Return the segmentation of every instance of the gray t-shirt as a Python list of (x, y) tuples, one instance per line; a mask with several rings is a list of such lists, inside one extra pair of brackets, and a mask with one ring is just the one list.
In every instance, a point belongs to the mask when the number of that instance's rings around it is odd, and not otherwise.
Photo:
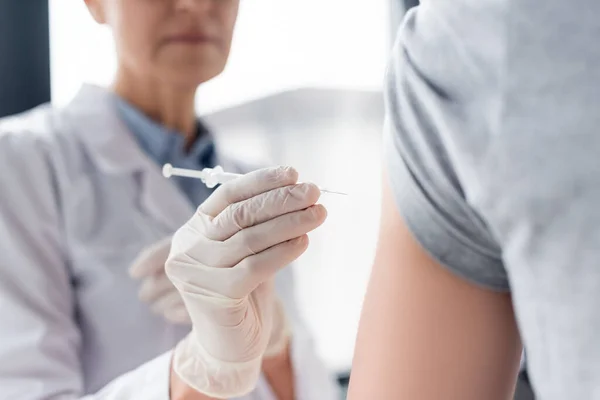
[(510, 291), (527, 353), (528, 368), (540, 400), (600, 399), (600, 41), (600, 0), (429, 0), (408, 14), (400, 30), (389, 72), (386, 92), (388, 112), (384, 145), (390, 178), (399, 210), (420, 244), (440, 262), (461, 277), (492, 290)]

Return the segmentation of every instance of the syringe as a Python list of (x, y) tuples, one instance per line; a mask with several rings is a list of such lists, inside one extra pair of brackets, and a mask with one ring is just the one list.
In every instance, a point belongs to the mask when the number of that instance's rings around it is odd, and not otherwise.
[[(164, 177), (169, 178), (172, 176), (178, 176), (199, 179), (209, 188), (213, 188), (219, 184), (226, 183), (243, 175), (241, 174), (225, 172), (221, 166), (217, 166), (214, 168), (205, 168), (201, 170), (197, 170), (178, 168), (173, 167), (171, 164), (164, 164), (162, 172)], [(322, 193), (342, 195), (347, 195), (347, 193), (337, 192), (322, 188), (319, 188)]]

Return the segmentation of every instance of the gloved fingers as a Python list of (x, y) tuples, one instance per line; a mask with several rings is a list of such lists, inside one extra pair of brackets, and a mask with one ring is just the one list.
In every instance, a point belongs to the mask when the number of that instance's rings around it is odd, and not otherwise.
[[(273, 291), (273, 285), (271, 281), (274, 277), (277, 271), (291, 263), (303, 254), (309, 246), (309, 237), (305, 234), (293, 239), (280, 243), (257, 254), (247, 257), (233, 268), (237, 270), (236, 278), (245, 280), (233, 286), (238, 286), (248, 293), (256, 291), (257, 297), (266, 298), (268, 293)], [(244, 293), (236, 293), (232, 296), (237, 296)], [(261, 291), (266, 292), (259, 295)]]
[(168, 237), (143, 250), (134, 261), (129, 269), (129, 273), (132, 278), (137, 279), (154, 274), (164, 268), (164, 264), (168, 257), (171, 246), (171, 237)]
[(167, 262), (167, 275), (178, 275), (173, 271), (186, 269), (192, 274), (196, 275), (200, 273), (194, 265), (199, 264), (213, 268), (231, 268), (250, 255), (258, 253), (268, 248), (312, 231), (323, 223), (327, 214), (325, 208), (321, 205), (315, 205), (306, 209), (282, 215), (261, 224), (241, 230), (225, 241), (214, 241), (207, 238), (199, 229), (206, 230), (205, 216), (199, 213), (175, 234), (173, 244), (177, 247), (173, 262)]
[(151, 310), (155, 313), (159, 314), (164, 315), (170, 310), (181, 307), (181, 306), (185, 307), (183, 300), (180, 295), (178, 291), (175, 290), (165, 294), (159, 298), (151, 304)]
[(164, 316), (167, 320), (175, 324), (184, 325), (191, 325), (192, 323), (190, 316), (184, 304), (165, 311)]
[(206, 227), (206, 236), (212, 240), (224, 241), (243, 229), (260, 224), (282, 215), (305, 209), (315, 204), (320, 196), (320, 189), (314, 184), (305, 183), (275, 189), (231, 205), (213, 219)]
[(296, 183), (298, 178), (298, 173), (292, 167), (275, 167), (254, 171), (222, 185), (199, 207), (199, 212), (203, 213), (213, 218), (218, 215), (230, 205), (253, 197), (262, 193), (281, 187), (292, 185)]
[(224, 243), (227, 247), (236, 250), (227, 252), (222, 256), (221, 267), (230, 265), (234, 265), (240, 262), (245, 258), (252, 255), (258, 254), (271, 247), (306, 234), (320, 226), (325, 221), (327, 214), (326, 209), (321, 205), (315, 205), (303, 210), (289, 213), (255, 226), (241, 230)]
[(144, 279), (140, 288), (138, 295), (141, 300), (145, 302), (152, 302), (159, 298), (165, 294), (172, 291), (176, 291), (176, 289), (168, 278), (164, 272), (164, 265), (163, 270), (159, 273)]

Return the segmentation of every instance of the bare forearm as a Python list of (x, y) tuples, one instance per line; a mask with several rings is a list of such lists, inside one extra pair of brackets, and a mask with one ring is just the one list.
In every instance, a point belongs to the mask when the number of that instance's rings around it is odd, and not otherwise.
[(263, 372), (273, 392), (278, 400), (293, 400), (295, 391), (294, 388), (294, 373), (293, 366), (290, 354), (289, 344), (288, 347), (279, 355), (273, 357), (267, 358), (263, 361)]

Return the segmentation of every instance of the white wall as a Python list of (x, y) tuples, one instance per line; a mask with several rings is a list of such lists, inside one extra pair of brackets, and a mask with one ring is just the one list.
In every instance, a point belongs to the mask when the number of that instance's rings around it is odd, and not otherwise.
[[(201, 89), (197, 102), (200, 113), (212, 111), (271, 93), (302, 86), (368, 89), (380, 89), (389, 43), (390, 22), (388, 0), (240, 0), (240, 13), (231, 58), (225, 73)], [(50, 0), (51, 34), (52, 95), (54, 104), (64, 104), (73, 96), (83, 81), (108, 85), (114, 72), (115, 58), (109, 30), (96, 25), (89, 15), (82, 0)]]

